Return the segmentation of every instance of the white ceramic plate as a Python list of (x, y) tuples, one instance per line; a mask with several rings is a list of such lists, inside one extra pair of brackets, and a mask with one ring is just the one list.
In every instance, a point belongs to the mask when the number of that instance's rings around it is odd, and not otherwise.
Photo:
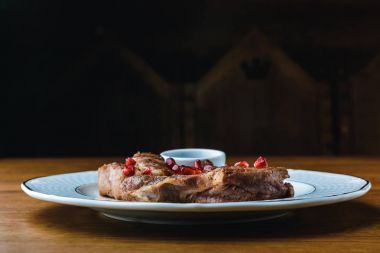
[(261, 201), (217, 203), (167, 203), (133, 202), (121, 201), (99, 196), (97, 186), (97, 171), (89, 171), (55, 175), (31, 179), (21, 184), (22, 190), (30, 196), (41, 200), (63, 204), (87, 207), (94, 209), (109, 217), (122, 220), (164, 224), (171, 223), (191, 224), (196, 223), (218, 223), (241, 222), (266, 219), (282, 216), (292, 209), (323, 205), (346, 201), (357, 198), (368, 192), (371, 187), (371, 182), (352, 176), (322, 172), (288, 169), (290, 177), (287, 181), (291, 183), (295, 190), (295, 197)]

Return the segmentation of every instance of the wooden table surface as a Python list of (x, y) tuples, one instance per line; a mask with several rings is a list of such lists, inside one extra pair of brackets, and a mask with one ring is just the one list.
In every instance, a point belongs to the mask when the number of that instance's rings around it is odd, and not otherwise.
[[(30, 198), (20, 190), (20, 183), (29, 178), (67, 172), (94, 169), (101, 164), (115, 160), (117, 158), (68, 158), (46, 159), (0, 159), (0, 253), (21, 252), (100, 252), (104, 253), (119, 252), (231, 252), (350, 252), (380, 252), (380, 158), (343, 158), (321, 157), (273, 157), (268, 159), (271, 165), (279, 165), (295, 168), (309, 169), (349, 174), (365, 178), (371, 181), (373, 186), (369, 193), (360, 199), (338, 204), (297, 210), (285, 217), (273, 220), (252, 223), (229, 225), (206, 225), (190, 226), (168, 225), (155, 225), (121, 222), (106, 218), (87, 208), (61, 205), (45, 202)], [(251, 162), (254, 158), (245, 158)], [(241, 158), (231, 158), (236, 160)]]

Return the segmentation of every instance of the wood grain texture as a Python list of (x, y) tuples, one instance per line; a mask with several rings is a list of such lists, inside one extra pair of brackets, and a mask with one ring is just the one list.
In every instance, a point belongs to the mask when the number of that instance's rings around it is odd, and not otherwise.
[[(94, 169), (101, 164), (112, 161), (118, 158), (13, 159), (0, 159), (0, 199), (0, 252), (92, 252), (193, 252), (316, 252), (380, 252), (380, 158), (342, 158), (320, 157), (273, 157), (268, 160), (273, 165), (279, 165), (295, 168), (309, 169), (350, 174), (370, 180), (374, 186), (367, 195), (357, 200), (333, 205), (299, 210), (284, 218), (262, 222), (230, 225), (196, 226), (170, 226), (139, 224), (116, 221), (102, 217), (98, 213), (87, 208), (60, 205), (36, 200), (29, 197), (20, 190), (20, 183), (29, 178), (59, 173)], [(251, 162), (254, 157), (244, 157)], [(231, 161), (243, 158), (235, 157)]]

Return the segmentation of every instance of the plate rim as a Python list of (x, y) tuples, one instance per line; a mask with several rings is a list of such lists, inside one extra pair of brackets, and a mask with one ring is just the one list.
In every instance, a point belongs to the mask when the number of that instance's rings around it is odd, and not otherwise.
[[(54, 176), (60, 176), (70, 174), (96, 172), (96, 170), (78, 171), (31, 178), (26, 180), (21, 183), (21, 189), (28, 195), (33, 198), (54, 203), (78, 206), (87, 207), (100, 210), (113, 210), (134, 211), (138, 210), (142, 211), (159, 212), (219, 212), (242, 211), (270, 211), (287, 210), (338, 203), (354, 199), (363, 196), (370, 190), (372, 186), (371, 182), (362, 178), (346, 174), (311, 170), (293, 169), (288, 168), (287, 170), (308, 173), (318, 173), (342, 176), (348, 176), (355, 179), (359, 179), (365, 182), (361, 188), (351, 192), (311, 198), (287, 198), (271, 200), (248, 201), (236, 202), (212, 203), (173, 203), (137, 202), (110, 200), (99, 200), (61, 196), (39, 192), (28, 187), (27, 183), (32, 180)], [(300, 181), (293, 180), (295, 183)], [(299, 183), (310, 184), (304, 182)]]

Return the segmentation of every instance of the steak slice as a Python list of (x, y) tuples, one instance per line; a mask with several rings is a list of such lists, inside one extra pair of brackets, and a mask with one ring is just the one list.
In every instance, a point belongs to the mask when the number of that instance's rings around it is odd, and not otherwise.
[(113, 163), (99, 168), (99, 194), (121, 200), (134, 201), (157, 202), (196, 203), (211, 203), (262, 200), (290, 197), (294, 195), (294, 191), (291, 183), (284, 183), (283, 180), (289, 177), (286, 168), (270, 168), (262, 169), (228, 166), (215, 169), (209, 172), (195, 175), (173, 175), (169, 176), (161, 175), (157, 176), (153, 175), (136, 175), (127, 177), (122, 174), (122, 165)]

